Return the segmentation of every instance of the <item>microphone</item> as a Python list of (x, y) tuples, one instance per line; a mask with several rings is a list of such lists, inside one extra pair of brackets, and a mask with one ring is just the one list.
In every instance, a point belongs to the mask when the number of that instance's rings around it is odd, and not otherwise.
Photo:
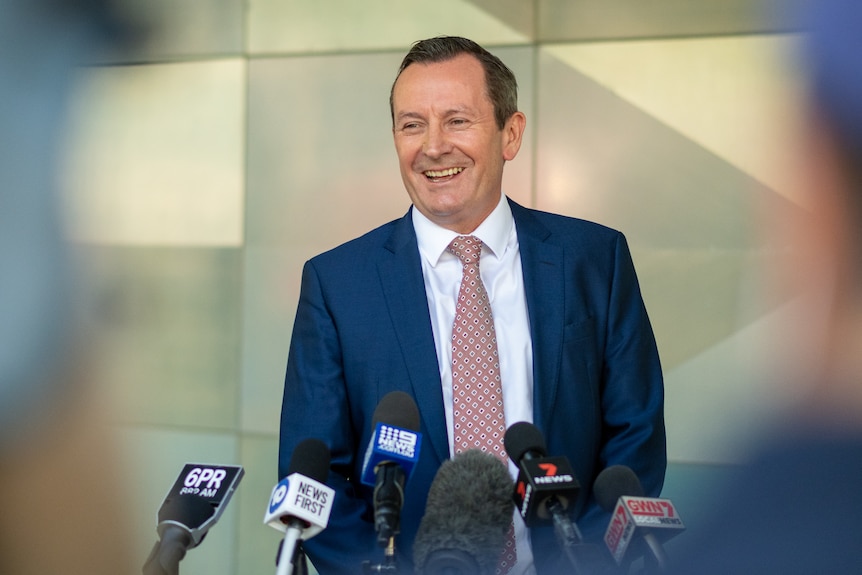
[(605, 469), (597, 476), (594, 486), (594, 494), (600, 507), (612, 515), (604, 537), (605, 544), (619, 566), (623, 564), (631, 542), (636, 536), (646, 543), (651, 558), (662, 572), (667, 570), (667, 557), (661, 544), (685, 529), (684, 525), (670, 500), (645, 497), (640, 481), (630, 468), (619, 464)]
[(333, 505), (335, 490), (324, 484), (329, 473), (330, 455), (329, 448), (319, 439), (306, 439), (299, 443), (294, 450), (288, 470), (288, 475), (277, 484), (273, 489), (263, 523), (285, 532), (277, 564), (277, 575), (289, 575), (293, 570), (298, 544), (301, 540), (306, 540), (321, 532), (326, 527)]
[(164, 500), (157, 514), (157, 531), (159, 538), (143, 566), (143, 575), (177, 575), (179, 570), (179, 563), (188, 550), (199, 545), (209, 530), (220, 518), (244, 474), (242, 466), (229, 466), (186, 463)]
[(505, 465), (493, 455), (477, 449), (471, 449), (455, 455), (453, 459), (444, 462), (438, 470), (429, 490), (425, 513), (419, 525), (413, 548), (414, 563), (417, 575), (494, 575), (505, 546), (506, 535), (512, 519), (513, 505), (512, 496), (513, 482)]
[(560, 525), (566, 532), (565, 539), (579, 542), (582, 538), (577, 528), (569, 519), (567, 514), (580, 489), (580, 485), (566, 457), (548, 457), (543, 435), (534, 424), (526, 422), (517, 422), (508, 428), (504, 436), (504, 446), (511, 460), (518, 464), (519, 471), (514, 498), (516, 507), (528, 527), (550, 522)]
[(400, 514), (404, 499), (404, 487), (419, 459), (421, 440), (419, 412), (413, 398), (405, 392), (393, 391), (383, 397), (374, 412), (372, 422), (374, 431), (366, 451), (362, 470), (361, 483), (373, 487), (375, 522), (379, 546), (388, 547), (387, 556), (393, 554), (394, 536), (400, 532)]
[(519, 472), (513, 497), (516, 508), (528, 527), (551, 523), (554, 528), (555, 536), (576, 574), (592, 574), (609, 572), (610, 563), (597, 546), (585, 543), (577, 525), (569, 518), (580, 489), (580, 485), (567, 458), (563, 457), (549, 457), (541, 431), (533, 424), (526, 422), (517, 422), (508, 428), (504, 437), (504, 446), (511, 460), (518, 463)]

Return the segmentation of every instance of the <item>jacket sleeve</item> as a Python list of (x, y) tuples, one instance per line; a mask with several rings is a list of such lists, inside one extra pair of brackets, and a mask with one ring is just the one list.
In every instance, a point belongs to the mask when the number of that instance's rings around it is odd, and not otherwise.
[[(625, 465), (631, 468), (640, 480), (646, 496), (659, 497), (664, 480), (667, 464), (664, 416), (664, 389), (662, 372), (655, 338), (641, 294), (631, 255), (624, 236), (619, 234), (615, 243), (608, 305), (605, 343), (601, 385), (602, 435), (599, 457), (600, 470), (615, 464)], [(594, 503), (582, 519), (588, 529), (593, 529), (591, 522), (598, 522), (602, 531), (607, 525), (607, 516)]]
[(364, 560), (379, 562), (375, 533), (370, 512), (362, 493), (358, 493), (358, 478), (351, 478), (359, 440), (351, 424), (337, 323), (330, 312), (319, 277), (312, 260), (304, 266), (299, 300), (288, 357), (281, 417), (279, 455), (279, 478), (286, 476), (294, 448), (304, 439), (317, 438), (325, 442), (331, 450), (331, 468), (327, 483), (336, 492), (327, 528), (303, 544), (310, 560), (321, 575), (359, 573)]

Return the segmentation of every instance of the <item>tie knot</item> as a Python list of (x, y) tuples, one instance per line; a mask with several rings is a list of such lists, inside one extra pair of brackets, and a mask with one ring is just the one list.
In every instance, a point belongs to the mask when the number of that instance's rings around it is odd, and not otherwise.
[(473, 264), (478, 265), (482, 247), (482, 241), (478, 238), (474, 236), (458, 236), (450, 242), (447, 249), (461, 260), (463, 265)]

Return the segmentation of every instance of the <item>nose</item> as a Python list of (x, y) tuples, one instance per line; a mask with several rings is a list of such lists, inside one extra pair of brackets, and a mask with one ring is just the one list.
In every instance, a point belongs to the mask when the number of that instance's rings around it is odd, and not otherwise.
[(450, 150), (450, 145), (445, 130), (441, 126), (434, 124), (430, 124), (426, 130), (423, 145), (423, 153), (430, 158), (437, 158), (442, 156)]

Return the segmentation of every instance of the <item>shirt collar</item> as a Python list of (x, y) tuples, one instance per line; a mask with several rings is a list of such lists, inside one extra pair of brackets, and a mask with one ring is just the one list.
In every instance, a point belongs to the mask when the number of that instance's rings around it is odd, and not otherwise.
[[(470, 234), (479, 238), (496, 258), (501, 259), (507, 248), (508, 241), (514, 222), (510, 207), (506, 199), (505, 195), (501, 194), (500, 200), (495, 208), (477, 228)], [(414, 207), (411, 211), (412, 220), (417, 237), (420, 253), (432, 267), (436, 266), (451, 241), (460, 234), (437, 225), (422, 214)]]

